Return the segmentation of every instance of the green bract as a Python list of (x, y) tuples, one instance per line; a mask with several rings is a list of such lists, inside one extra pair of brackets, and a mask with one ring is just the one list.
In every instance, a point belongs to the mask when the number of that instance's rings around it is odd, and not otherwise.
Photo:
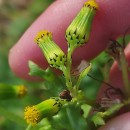
[(25, 108), (24, 117), (26, 119), (27, 123), (34, 125), (35, 125), (39, 122), (42, 121), (40, 120), (46, 117), (51, 116), (52, 116), (59, 112), (60, 108), (61, 110), (62, 105), (66, 103), (66, 100), (58, 98), (51, 98), (49, 99), (44, 101), (34, 106), (29, 107), (29, 106)]
[(75, 48), (76, 48), (85, 44), (85, 42), (88, 42), (90, 35), (92, 24), (93, 19), (95, 15), (96, 11), (98, 8), (98, 4), (93, 0), (89, 0), (89, 1), (84, 3), (84, 5), (78, 14), (69, 26), (66, 31), (66, 36), (65, 36), (70, 48), (74, 49)]
[(47, 60), (51, 67), (56, 67), (54, 68), (62, 69), (62, 68), (66, 63), (66, 57), (64, 53), (61, 49), (52, 39), (52, 33), (45, 30), (44, 31), (40, 31), (37, 36), (36, 35), (35, 41), (39, 46), (42, 50), (42, 51), (44, 54)]

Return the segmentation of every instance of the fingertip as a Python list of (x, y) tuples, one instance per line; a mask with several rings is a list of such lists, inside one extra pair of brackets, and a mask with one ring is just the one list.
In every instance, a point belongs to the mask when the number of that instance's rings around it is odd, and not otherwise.
[[(35, 43), (34, 44), (32, 40), (32, 44), (29, 39), (28, 38), (27, 40), (26, 38), (26, 43), (27, 45), (26, 46), (23, 44), (21, 43), (25, 42), (24, 39), (21, 38), (16, 45), (11, 48), (9, 54), (9, 64), (11, 69), (18, 77), (29, 80), (39, 80), (39, 78), (34, 76), (30, 76), (29, 73), (29, 68), (28, 63), (30, 60), (38, 64), (40, 67), (45, 68), (47, 65), (47, 63), (45, 59), (42, 54), (42, 53)], [(38, 57), (42, 57), (43, 58), (38, 58)], [(29, 40), (29, 42), (28, 42), (28, 39)], [(28, 43), (29, 43), (30, 43), (29, 45)], [(35, 49), (35, 53), (34, 51)]]
[(127, 113), (126, 113), (115, 118), (109, 121), (107, 122), (109, 123), (105, 123), (107, 124), (99, 129), (100, 130), (130, 130), (130, 122), (129, 124), (130, 116), (130, 112), (129, 112)]

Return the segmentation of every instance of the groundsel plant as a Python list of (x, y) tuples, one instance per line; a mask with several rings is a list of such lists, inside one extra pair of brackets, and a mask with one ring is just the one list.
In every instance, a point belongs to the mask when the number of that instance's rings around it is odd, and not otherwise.
[[(72, 21), (66, 30), (66, 32), (65, 36), (68, 46), (68, 50), (66, 55), (61, 48), (53, 41), (53, 33), (48, 30), (43, 30), (39, 31), (35, 38), (35, 43), (39, 46), (45, 57), (51, 68), (52, 67), (58, 69), (63, 72), (66, 84), (66, 88), (67, 89), (62, 92), (61, 92), (59, 97), (50, 97), (50, 99), (48, 99), (36, 105), (26, 107), (24, 113), (24, 118), (29, 125), (26, 130), (30, 130), (32, 125), (33, 127), (37, 124), (44, 118), (49, 118), (55, 115), (66, 106), (72, 105), (72, 104), (81, 109), (82, 109), (83, 112), (86, 108), (88, 112), (87, 116), (79, 112), (85, 119), (86, 120), (86, 124), (90, 124), (89, 128), (90, 127), (94, 128), (101, 125), (104, 125), (107, 117), (110, 117), (123, 107), (129, 104), (129, 98), (127, 98), (127, 100), (121, 102), (115, 103), (114, 104), (111, 100), (110, 108), (108, 108), (104, 111), (98, 112), (92, 112), (95, 107), (98, 105), (92, 101), (85, 99), (82, 89), (80, 89), (80, 84), (82, 80), (89, 72), (92, 68), (92, 63), (87, 63), (87, 65), (82, 69), (78, 70), (76, 77), (77, 78), (76, 82), (73, 82), (74, 75), (72, 73), (72, 55), (75, 49), (77, 49), (82, 46), (86, 45), (89, 40), (91, 34), (91, 30), (94, 18), (95, 15), (99, 8), (99, 7), (98, 3), (94, 0), (89, 0), (83, 4), (83, 6), (77, 15)], [(53, 74), (49, 75), (52, 70), (49, 67), (45, 70), (43, 70), (36, 65), (36, 64), (31, 61), (29, 61), (30, 73), (28, 74), (33, 75), (38, 75), (42, 77), (43, 76), (46, 80), (50, 81), (50, 77), (53, 78), (54, 76)], [(128, 83), (126, 83), (126, 90), (128, 96), (129, 93)], [(127, 75), (126, 70), (123, 71), (126, 78)], [(120, 56), (118, 56), (118, 61), (120, 58)], [(69, 113), (69, 109), (67, 109), (68, 114)], [(71, 118), (71, 122), (73, 122)], [(87, 129), (87, 125), (86, 128), (84, 129)], [(98, 106), (97, 109), (98, 111)], [(90, 115), (88, 114), (91, 113)]]

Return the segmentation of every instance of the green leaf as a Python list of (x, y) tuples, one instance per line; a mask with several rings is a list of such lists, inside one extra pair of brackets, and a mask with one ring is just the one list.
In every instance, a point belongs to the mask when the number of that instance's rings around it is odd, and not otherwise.
[(81, 107), (83, 111), (83, 117), (86, 118), (88, 117), (90, 112), (92, 108), (91, 106), (87, 104), (83, 104)]
[[(97, 96), (97, 94), (102, 83), (102, 82), (97, 81), (88, 76), (85, 76), (82, 81), (80, 85), (81, 90), (83, 91), (86, 98), (87, 99), (91, 100), (95, 100)], [(89, 73), (89, 74), (98, 79), (103, 80), (103, 77), (101, 72), (100, 67), (94, 64), (93, 65), (91, 73)]]
[(104, 50), (103, 52), (101, 52), (98, 56), (93, 59), (92, 59), (91, 63), (94, 64), (99, 65), (97, 66), (103, 67), (105, 63), (109, 63), (108, 62), (111, 58), (109, 54), (108, 56), (108, 52), (107, 54)]
[[(112, 117), (116, 112), (117, 114), (117, 110), (118, 111), (126, 104), (122, 103), (117, 103), (119, 104), (116, 104), (112, 106), (104, 112), (98, 112), (93, 115), (90, 117), (88, 117), (88, 120), (90, 120), (96, 125), (94, 126), (104, 125), (105, 124), (105, 120), (108, 118)], [(127, 104), (129, 101), (126, 103)]]
[(98, 112), (97, 114), (96, 114), (91, 117), (91, 121), (96, 125), (94, 126), (105, 125), (105, 121), (104, 120), (99, 114)]
[(34, 76), (38, 76), (48, 81), (52, 81), (55, 77), (55, 75), (51, 69), (49, 68), (48, 68), (45, 70), (41, 69), (38, 65), (31, 61), (29, 61), (29, 66), (30, 70), (29, 75)]
[(88, 64), (90, 65), (86, 67), (80, 74), (76, 85), (77, 87), (78, 88), (82, 80), (88, 73), (91, 69), (92, 68), (92, 64)]
[(66, 106), (62, 108), (62, 109), (57, 115), (53, 117), (52, 124), (53, 127), (57, 130), (64, 130), (62, 129), (69, 130), (89, 130), (88, 125), (87, 127), (87, 123), (85, 119), (85, 117), (84, 119), (81, 113), (81, 109), (80, 106), (75, 105), (77, 104), (70, 104)]

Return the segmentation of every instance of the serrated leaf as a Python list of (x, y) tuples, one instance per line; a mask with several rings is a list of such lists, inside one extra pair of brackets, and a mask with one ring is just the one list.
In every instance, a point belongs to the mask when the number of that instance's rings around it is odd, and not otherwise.
[(51, 81), (55, 78), (55, 74), (53, 72), (49, 67), (45, 70), (44, 70), (38, 66), (38, 65), (31, 61), (29, 61), (29, 66), (30, 70), (29, 75), (34, 76), (38, 76), (46, 80)]
[(58, 129), (63, 130), (63, 129), (68, 130), (91, 130), (88, 127), (87, 123), (85, 119), (85, 117), (84, 119), (81, 113), (81, 109), (79, 105), (79, 107), (74, 105), (77, 105), (75, 104), (70, 104), (68, 105), (63, 107), (61, 111), (55, 116), (53, 118), (52, 123), (54, 124), (52, 124), (54, 128), (58, 130)]

